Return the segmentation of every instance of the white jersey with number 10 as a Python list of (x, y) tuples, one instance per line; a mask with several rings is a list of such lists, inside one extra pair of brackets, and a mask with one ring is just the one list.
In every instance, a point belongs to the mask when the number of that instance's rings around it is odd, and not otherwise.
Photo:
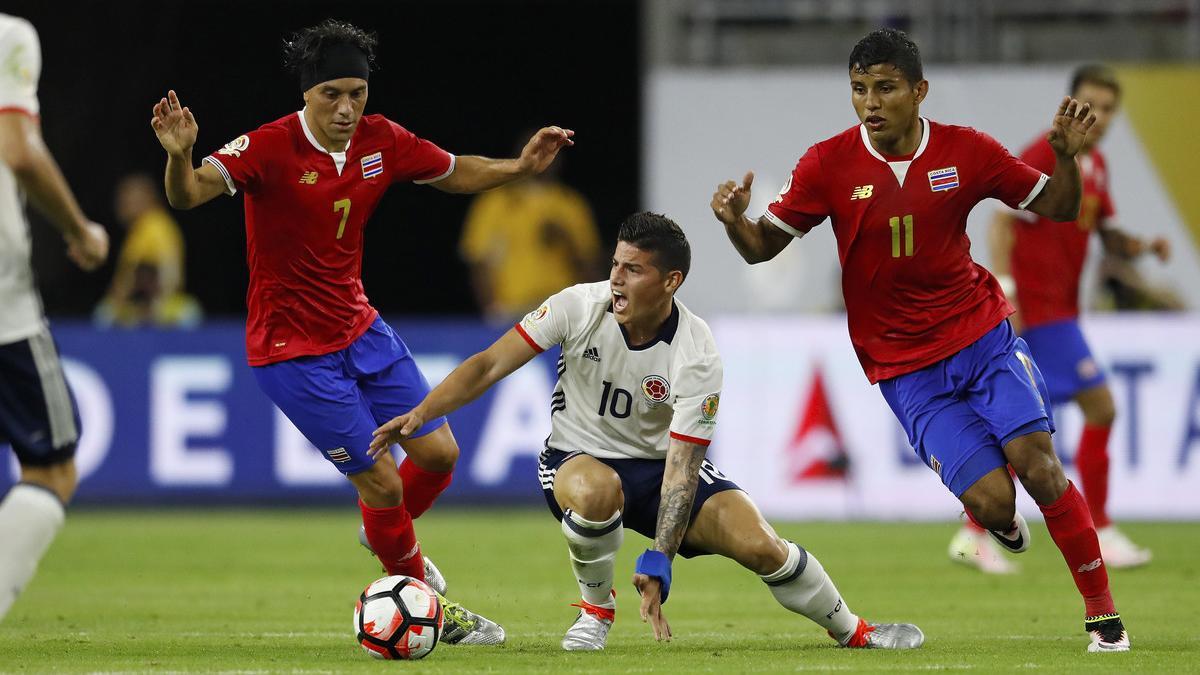
[(670, 317), (653, 341), (633, 348), (612, 313), (610, 284), (606, 281), (572, 286), (550, 297), (544, 304), (517, 323), (515, 329), (539, 352), (560, 344), (559, 379), (551, 399), (552, 433), (546, 444), (551, 448), (567, 452), (581, 451), (599, 458), (665, 459), (670, 438), (707, 446), (713, 437), (722, 383), (722, 363), (708, 325), (676, 300)]

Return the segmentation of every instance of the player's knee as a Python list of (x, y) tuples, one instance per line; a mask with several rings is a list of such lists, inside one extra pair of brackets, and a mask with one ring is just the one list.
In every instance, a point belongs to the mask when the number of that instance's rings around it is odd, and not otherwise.
[(1011, 524), (1016, 514), (1015, 499), (1015, 489), (1007, 473), (999, 470), (986, 475), (962, 494), (961, 500), (964, 506), (975, 520), (988, 529), (1007, 529)]
[(1027, 462), (1019, 474), (1020, 479), (1035, 499), (1043, 503), (1048, 499), (1052, 499), (1061, 494), (1066, 488), (1067, 479), (1057, 456), (1052, 452), (1037, 455)]
[(606, 521), (623, 507), (624, 497), (620, 480), (615, 472), (593, 474), (589, 476), (578, 476), (571, 487), (568, 500), (568, 506), (582, 517), (592, 521)]
[(422, 457), (419, 466), (428, 471), (441, 473), (453, 470), (461, 453), (456, 442), (452, 440), (446, 443), (440, 443)]
[(74, 458), (42, 466), (21, 465), (21, 481), (31, 483), (47, 488), (55, 493), (64, 504), (69, 503), (78, 485), (78, 478)]
[(388, 508), (400, 505), (403, 501), (403, 484), (398, 474), (381, 464), (376, 464), (370, 469), (361, 473), (351, 475), (350, 479), (355, 486), (363, 503), (372, 508)]
[(1114, 424), (1116, 417), (1116, 408), (1110, 392), (1104, 387), (1102, 394), (1095, 397), (1086, 404), (1081, 406), (1086, 424), (1093, 426), (1101, 426), (1110, 427)]
[(779, 570), (787, 562), (788, 550), (786, 542), (774, 534), (764, 533), (764, 536), (757, 537), (748, 545), (741, 562), (743, 566), (760, 575), (769, 575)]

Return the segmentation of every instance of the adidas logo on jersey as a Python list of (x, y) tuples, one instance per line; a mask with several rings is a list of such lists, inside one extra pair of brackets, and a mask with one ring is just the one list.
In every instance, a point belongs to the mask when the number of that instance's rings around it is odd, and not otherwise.
[(597, 348), (593, 347), (588, 347), (582, 354), (583, 358), (589, 359), (597, 363), (600, 363), (601, 359)]

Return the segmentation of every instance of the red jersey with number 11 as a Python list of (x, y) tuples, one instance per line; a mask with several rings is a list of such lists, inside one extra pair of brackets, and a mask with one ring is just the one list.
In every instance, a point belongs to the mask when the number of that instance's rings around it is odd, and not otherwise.
[(305, 124), (302, 111), (263, 126), (234, 140), (203, 161), (218, 169), (226, 181), (229, 194), (244, 191), (249, 277), (246, 341), (249, 365), (258, 366), (303, 356), (327, 354), (348, 346), (369, 327), (378, 313), (369, 304), (360, 279), (364, 226), (390, 184), (401, 181), (434, 182), (452, 173), (455, 157), (380, 115), (363, 115), (344, 154), (324, 151)]
[(838, 246), (850, 338), (868, 378), (873, 383), (918, 370), (962, 350), (993, 328), (1013, 312), (994, 277), (970, 258), (966, 224), (970, 209), (989, 196), (1015, 208), (1024, 208), (1038, 195), (1048, 178), (1040, 171), (1024, 164), (988, 135), (971, 128), (934, 123), (922, 118), (922, 141), (912, 158), (886, 158), (871, 146), (866, 128), (860, 125), (813, 146), (802, 156), (778, 199), (768, 207), (765, 217), (797, 238), (830, 217)]

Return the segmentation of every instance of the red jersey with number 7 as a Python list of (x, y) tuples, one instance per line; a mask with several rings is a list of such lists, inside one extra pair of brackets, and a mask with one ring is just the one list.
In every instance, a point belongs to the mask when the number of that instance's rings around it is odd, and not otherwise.
[(250, 274), (247, 302), (246, 348), (250, 366), (260, 366), (302, 356), (328, 354), (348, 346), (370, 326), (377, 314), (366, 298), (361, 279), (363, 228), (390, 184), (401, 181), (434, 182), (454, 172), (455, 157), (380, 115), (363, 115), (344, 153), (329, 153), (319, 145), (299, 111), (239, 137), (203, 160), (217, 169), (226, 181), (228, 194), (244, 193), (247, 258)]
[(1013, 208), (1025, 208), (1041, 192), (1048, 176), (1015, 158), (993, 138), (974, 129), (922, 120), (922, 140), (912, 157), (887, 158), (871, 146), (866, 128), (860, 125), (813, 146), (802, 156), (776, 201), (768, 207), (765, 218), (798, 238), (829, 217), (838, 245), (850, 337), (864, 371), (872, 383), (918, 370), (966, 348), (1005, 319), (1013, 310), (993, 276), (970, 257), (966, 225), (969, 211), (984, 198), (996, 198)]

